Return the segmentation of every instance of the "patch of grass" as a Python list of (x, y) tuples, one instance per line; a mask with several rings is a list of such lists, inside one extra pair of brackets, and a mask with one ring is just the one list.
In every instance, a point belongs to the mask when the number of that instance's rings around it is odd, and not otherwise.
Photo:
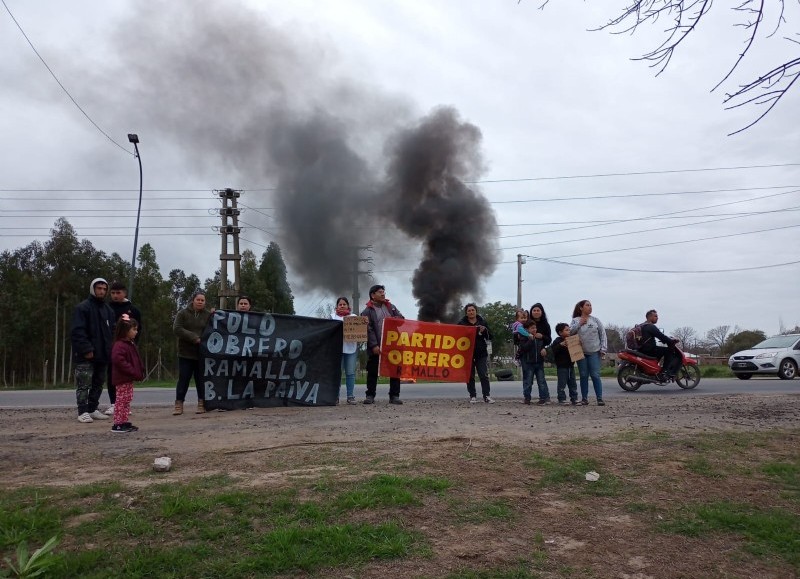
[(409, 556), (420, 539), (416, 534), (404, 530), (393, 521), (377, 525), (362, 524), (352, 525), (320, 525), (309, 528), (290, 527), (276, 530), (260, 537), (256, 544), (250, 546), (252, 554), (223, 569), (237, 577), (252, 573), (277, 573), (295, 570), (310, 572), (326, 567), (361, 563), (374, 559), (390, 559)]
[(641, 430), (627, 430), (609, 437), (612, 442), (625, 442), (629, 443), (640, 442), (649, 442), (662, 444), (673, 440), (673, 435), (670, 433), (661, 431)]
[[(577, 459), (565, 460), (546, 456), (540, 453), (535, 453), (523, 463), (527, 467), (543, 471), (537, 486), (544, 488), (553, 486), (560, 487), (566, 485), (585, 494), (597, 496), (618, 496), (623, 488), (620, 479), (608, 472), (601, 472), (597, 462), (592, 459)], [(600, 480), (592, 482), (586, 481), (585, 474), (590, 471), (600, 472)]]
[(506, 568), (499, 568), (479, 570), (466, 569), (457, 571), (446, 576), (446, 579), (536, 579), (542, 576), (528, 568), (528, 563), (521, 562), (515, 566)]
[(717, 378), (721, 377), (730, 378), (734, 376), (734, 374), (728, 366), (716, 365), (699, 365), (701, 377), (710, 378)]
[(654, 513), (660, 510), (658, 506), (648, 503), (634, 502), (630, 502), (625, 505), (626, 510), (631, 513)]
[[(232, 487), (230, 478), (214, 476), (185, 483), (158, 484), (142, 489), (127, 489), (116, 484), (53, 490), (46, 496), (32, 490), (7, 493), (0, 502), (0, 527), (5, 538), (0, 555), (8, 555), (20, 542), (41, 543), (41, 536), (66, 536), (60, 552), (53, 554), (53, 576), (79, 577), (235, 577), (292, 572), (315, 572), (324, 567), (361, 564), (372, 559), (388, 559), (429, 553), (423, 536), (395, 521), (349, 523), (346, 518), (349, 510), (365, 508), (364, 504), (381, 507), (416, 504), (420, 495), (440, 494), (452, 485), (445, 479), (380, 475), (358, 484), (359, 500), (333, 503), (328, 497), (320, 501), (300, 500), (297, 488), (279, 491)], [(75, 527), (65, 527), (66, 512), (74, 516), (92, 515)]]
[(777, 556), (800, 570), (800, 517), (792, 513), (779, 509), (761, 510), (749, 505), (720, 501), (686, 508), (678, 517), (661, 525), (663, 530), (693, 537), (698, 537), (714, 532), (726, 532), (744, 537), (746, 550), (760, 557)]
[(491, 520), (513, 520), (516, 516), (514, 511), (506, 500), (498, 499), (491, 499), (483, 501), (471, 501), (467, 502), (459, 501), (451, 501), (450, 511), (457, 521), (474, 524), (485, 522)]
[(430, 494), (434, 493), (439, 494), (452, 486), (451, 482), (445, 479), (429, 477), (410, 477), (382, 474), (373, 477), (359, 484), (355, 488), (340, 495), (335, 501), (337, 507), (344, 510), (396, 506), (417, 505), (421, 504), (417, 496), (418, 493)]
[(62, 523), (62, 514), (51, 502), (52, 492), (39, 489), (24, 489), (4, 493), (0, 499), (0, 550), (5, 551), (25, 542), (29, 544), (43, 544), (51, 537), (59, 534)]
[(714, 468), (710, 461), (705, 456), (696, 456), (688, 459), (684, 462), (684, 464), (687, 470), (696, 474), (709, 478), (723, 478), (723, 473)]
[(792, 463), (782, 462), (770, 462), (766, 463), (761, 466), (761, 471), (768, 476), (779, 481), (783, 486), (783, 492), (793, 499), (800, 500), (800, 461), (796, 461)]

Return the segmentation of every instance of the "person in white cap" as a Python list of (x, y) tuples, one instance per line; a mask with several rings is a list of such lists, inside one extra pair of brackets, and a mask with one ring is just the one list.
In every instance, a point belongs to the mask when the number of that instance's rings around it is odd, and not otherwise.
[(104, 301), (108, 290), (108, 282), (102, 278), (95, 278), (90, 285), (90, 296), (74, 308), (70, 334), (72, 345), (78, 414), (78, 422), (90, 423), (96, 420), (106, 420), (110, 418), (98, 409), (99, 402), (111, 357), (112, 339), (112, 330), (115, 320), (113, 309)]

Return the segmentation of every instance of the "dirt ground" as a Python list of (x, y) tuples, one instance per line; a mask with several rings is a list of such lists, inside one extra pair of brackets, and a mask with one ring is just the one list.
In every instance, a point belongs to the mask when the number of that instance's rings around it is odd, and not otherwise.
[[(359, 572), (358, 577), (437, 576), (465, 567), (486, 569), (530, 554), (532, 528), (543, 530), (544, 545), (551, 559), (571, 568), (590, 570), (590, 575), (643, 579), (649, 577), (775, 577), (795, 575), (793, 569), (778, 562), (761, 569), (757, 561), (730, 556), (731, 545), (677, 536), (653, 535), (634, 517), (607, 498), (594, 503), (566, 503), (555, 493), (532, 491), (530, 471), (522, 470), (520, 456), (571, 439), (607, 440), (620, 432), (667, 432), (690, 436), (694, 433), (781, 431), (787, 433), (785, 446), (771, 450), (796, 461), (800, 426), (800, 395), (753, 395), (627, 398), (609, 400), (607, 407), (527, 406), (510, 399), (472, 405), (465, 400), (409, 400), (402, 406), (390, 406), (384, 396), (373, 407), (364, 405), (311, 408), (254, 409), (196, 415), (188, 404), (184, 416), (172, 417), (170, 407), (137, 407), (131, 418), (140, 432), (124, 435), (110, 433), (110, 421), (79, 424), (72, 410), (48, 409), (0, 410), (0, 489), (31, 485), (71, 485), (114, 479), (149, 485), (151, 465), (157, 456), (171, 456), (174, 469), (157, 480), (180, 481), (221, 472), (248, 484), (281, 486), (305, 478), (337, 475), (337, 463), (329, 459), (332, 452), (352, 462), (362, 456), (383, 456), (385, 464), (417, 464), (428, 473), (467, 481), (466, 496), (499, 497), (519, 502), (520, 518), (501, 529), (478, 524), (467, 529), (440, 527), (434, 510), (415, 514), (414, 525), (430, 537), (435, 555), (431, 559), (372, 564)], [(628, 456), (629, 446), (608, 441), (592, 449), (577, 443), (575, 455), (592, 455), (605, 464), (626, 464), (648, 458)], [(709, 497), (708, 481), (697, 481), (697, 497)], [(571, 576), (551, 569), (541, 576)], [(508, 464), (496, 464), (495, 456), (508, 456)], [(713, 483), (724, 496), (724, 480)], [(758, 487), (751, 491), (758, 503)]]

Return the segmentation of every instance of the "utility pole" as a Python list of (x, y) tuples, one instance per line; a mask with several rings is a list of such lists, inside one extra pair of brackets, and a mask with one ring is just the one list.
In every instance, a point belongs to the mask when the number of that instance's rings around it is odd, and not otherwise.
[(517, 310), (522, 308), (522, 265), (526, 263), (526, 256), (519, 254), (517, 256), (517, 264), (518, 268), (517, 279)]
[[(239, 252), (239, 234), (241, 229), (238, 225), (238, 218), (240, 211), (237, 204), (242, 191), (227, 188), (215, 191), (221, 199), (222, 206), (219, 210), (222, 224), (219, 231), (221, 238), (219, 308), (226, 309), (227, 305), (227, 298), (237, 296), (240, 291), (240, 268), (241, 256)], [(233, 262), (234, 279), (232, 288), (228, 288), (228, 262)], [(229, 236), (232, 237), (233, 247), (233, 252), (229, 253)]]
[(371, 245), (365, 246), (353, 247), (354, 254), (354, 258), (352, 274), (353, 293), (352, 296), (353, 301), (351, 307), (353, 312), (358, 311), (360, 298), (359, 287), (359, 275), (372, 275), (372, 269), (365, 271), (360, 271), (360, 263), (373, 263), (373, 257), (368, 257), (364, 258), (360, 257), (360, 252), (364, 251), (372, 253), (373, 249)]

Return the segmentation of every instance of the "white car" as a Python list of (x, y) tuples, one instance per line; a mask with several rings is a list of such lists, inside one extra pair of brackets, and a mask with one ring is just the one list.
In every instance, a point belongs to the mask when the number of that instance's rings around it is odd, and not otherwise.
[(730, 357), (728, 363), (730, 368), (739, 379), (745, 380), (749, 379), (755, 374), (777, 374), (778, 378), (790, 380), (797, 376), (800, 363), (800, 334), (789, 334), (771, 337), (757, 344), (750, 349), (738, 352)]

